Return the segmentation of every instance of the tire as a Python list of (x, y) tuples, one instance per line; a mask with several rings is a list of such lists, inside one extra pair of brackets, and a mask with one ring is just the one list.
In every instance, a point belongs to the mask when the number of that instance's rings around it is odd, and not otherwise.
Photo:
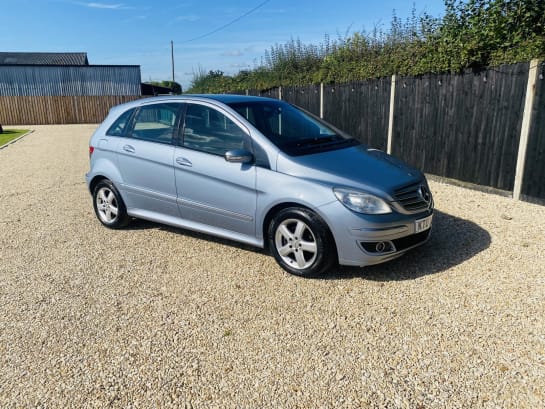
[(322, 274), (337, 262), (337, 254), (333, 238), (329, 229), (324, 221), (317, 215), (308, 209), (296, 207), (291, 207), (279, 211), (271, 221), (268, 231), (268, 244), (271, 252), (280, 266), (290, 274), (305, 277), (315, 277)]
[(99, 182), (95, 187), (93, 193), (93, 203), (96, 216), (103, 225), (109, 228), (116, 229), (122, 228), (128, 225), (129, 221), (129, 217), (127, 214), (126, 207), (118, 191), (110, 180), (105, 179)]

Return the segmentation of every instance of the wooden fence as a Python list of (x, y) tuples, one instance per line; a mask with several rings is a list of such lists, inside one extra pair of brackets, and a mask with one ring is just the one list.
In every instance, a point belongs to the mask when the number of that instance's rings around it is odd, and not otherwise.
[(538, 69), (536, 74), (535, 99), (533, 105), (531, 124), (528, 140), (528, 145), (525, 162), (522, 184), (522, 199), (529, 201), (535, 201), (541, 203), (545, 201), (545, 62)]
[(351, 135), (357, 135), (362, 142), (370, 146), (386, 151), (387, 147), (388, 121), (388, 116), (390, 92), (390, 81), (386, 79), (377, 79), (379, 80), (368, 81), (352, 84), (330, 85), (324, 86), (322, 116), (331, 123)]
[(98, 123), (103, 121), (111, 107), (126, 102), (141, 98), (140, 96), (0, 96), (0, 124), (9, 125), (30, 125), (53, 124)]
[(510, 192), (517, 198), (545, 204), (545, 63), (534, 60), (530, 63), (522, 63), (454, 74), (438, 74), (415, 77), (403, 77), (381, 78), (358, 83), (293, 87), (284, 87), (264, 93), (245, 91), (251, 95), (273, 96), (298, 105), (322, 117), (370, 146), (387, 151), (430, 174)]
[[(262, 92), (249, 90), (241, 93), (283, 99), (300, 106), (322, 117), (367, 144), (398, 156), (428, 173), (511, 192), (516, 197), (545, 204), (545, 63), (523, 63), (492, 68), (483, 71), (410, 77), (381, 78), (358, 83), (276, 88)], [(140, 98), (139, 96), (0, 96), (0, 125), (98, 123), (103, 120), (112, 106)]]
[(400, 77), (396, 79), (395, 106), (392, 153), (428, 173), (509, 191), (514, 189), (515, 172), (528, 74), (528, 63), (500, 67), (480, 72), (468, 72), (456, 75), (429, 75), (421, 77)]

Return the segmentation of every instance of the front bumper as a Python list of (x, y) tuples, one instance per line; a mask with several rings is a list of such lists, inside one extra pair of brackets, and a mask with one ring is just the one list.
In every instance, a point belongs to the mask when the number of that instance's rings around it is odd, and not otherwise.
[(406, 215), (395, 212), (384, 215), (364, 215), (350, 211), (339, 202), (334, 202), (319, 208), (320, 212), (330, 227), (336, 243), (339, 264), (350, 266), (367, 266), (382, 263), (399, 257), (411, 249), (423, 244), (429, 239), (432, 227), (420, 232), (416, 232), (416, 221), (433, 215), (433, 207), (416, 214)]

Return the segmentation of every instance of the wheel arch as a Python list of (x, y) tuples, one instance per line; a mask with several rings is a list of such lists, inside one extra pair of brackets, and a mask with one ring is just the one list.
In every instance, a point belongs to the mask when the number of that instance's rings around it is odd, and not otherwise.
[(122, 182), (122, 178), (119, 170), (114, 162), (114, 157), (105, 156), (107, 157), (101, 156), (103, 157), (98, 157), (91, 162), (91, 167), (92, 171), (87, 176), (91, 178), (89, 184), (89, 189), (92, 195), (97, 183), (98, 183), (102, 180), (106, 179), (110, 181), (119, 189), (118, 183)]
[(89, 184), (89, 189), (91, 193), (92, 195), (94, 191), (96, 186), (100, 181), (105, 180), (109, 180), (106, 176), (102, 175), (97, 175), (93, 177)]
[(318, 212), (313, 208), (307, 205), (301, 203), (295, 202), (284, 202), (274, 205), (267, 213), (263, 220), (262, 229), (264, 248), (269, 251), (268, 232), (269, 226), (274, 216), (284, 209), (293, 207), (302, 208), (312, 212), (318, 216), (321, 219), (328, 230), (328, 234), (330, 235), (335, 251), (337, 251), (337, 245), (331, 228), (324, 217)]

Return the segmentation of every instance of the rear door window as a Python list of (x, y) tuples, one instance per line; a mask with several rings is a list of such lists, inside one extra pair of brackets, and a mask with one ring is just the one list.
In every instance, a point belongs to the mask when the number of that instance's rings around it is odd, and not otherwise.
[(222, 113), (213, 108), (204, 105), (194, 104), (189, 104), (186, 111), (183, 138), (183, 147), (223, 156), (227, 151), (244, 148), (247, 136), (245, 132), (234, 122)]

